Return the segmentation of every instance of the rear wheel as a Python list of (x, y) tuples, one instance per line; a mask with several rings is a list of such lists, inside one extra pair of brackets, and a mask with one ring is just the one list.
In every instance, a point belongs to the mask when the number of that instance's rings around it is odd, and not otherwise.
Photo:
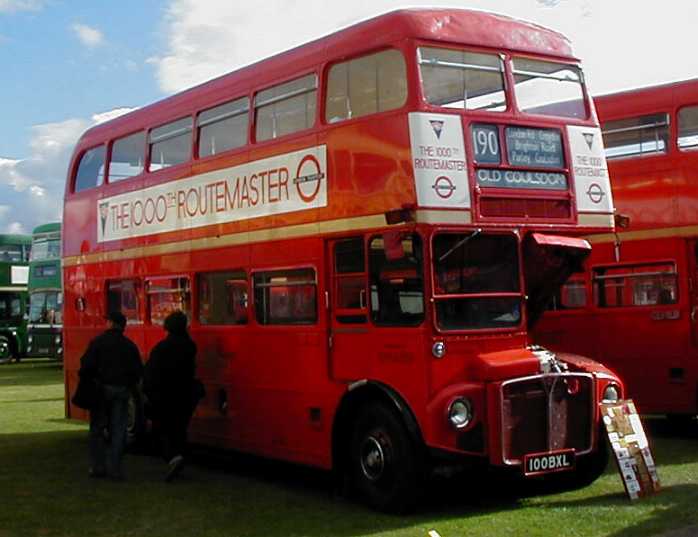
[(417, 503), (422, 475), (422, 466), (417, 455), (417, 448), (407, 431), (403, 422), (395, 413), (380, 403), (364, 407), (358, 414), (352, 439), (350, 455), (350, 467), (351, 479), (355, 489), (370, 506), (381, 511), (398, 512), (406, 512), (412, 510)]

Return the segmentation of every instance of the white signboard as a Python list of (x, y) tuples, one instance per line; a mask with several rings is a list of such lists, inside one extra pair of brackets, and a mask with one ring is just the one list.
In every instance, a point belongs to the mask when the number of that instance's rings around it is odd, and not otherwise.
[(28, 285), (29, 267), (27, 266), (16, 266), (12, 265), (11, 270), (10, 281), (11, 285)]
[(574, 126), (567, 125), (572, 161), (572, 172), (575, 183), (575, 192), (578, 211), (583, 212), (614, 213), (613, 202), (601, 131), (597, 128)]
[(218, 170), (144, 189), (99, 200), (97, 208), (97, 242), (102, 242), (225, 223), (258, 217), (323, 207), (327, 206), (327, 185), (326, 146), (322, 145), (229, 168)]
[(457, 115), (423, 113), (415, 112), (409, 114), (409, 124), (413, 167), (418, 206), (424, 207), (438, 207), (471, 208), (466, 156), (464, 148), (464, 138), (461, 117)]

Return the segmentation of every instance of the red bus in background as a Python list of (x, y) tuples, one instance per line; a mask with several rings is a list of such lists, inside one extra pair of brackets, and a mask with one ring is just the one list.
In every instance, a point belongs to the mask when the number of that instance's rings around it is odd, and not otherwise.
[(594, 247), (583, 275), (573, 277), (563, 288), (538, 327), (538, 341), (554, 348), (583, 353), (606, 364), (621, 375), (641, 412), (690, 417), (698, 412), (698, 215), (698, 79), (597, 97), (595, 102), (602, 127), (617, 213), (626, 225), (614, 234), (600, 234), (587, 237)]
[[(175, 308), (187, 312), (198, 349), (198, 372), (208, 391), (192, 422), (194, 441), (331, 469), (348, 479), (372, 506), (393, 511), (415, 506), (423, 476), (442, 459), (456, 459), (579, 484), (593, 480), (604, 468), (607, 454), (599, 437), (598, 401), (622, 397), (621, 380), (598, 363), (569, 354), (554, 354), (530, 345), (529, 330), (551, 295), (589, 253), (588, 242), (573, 236), (613, 230), (612, 202), (597, 120), (569, 42), (556, 32), (501, 16), (472, 11), (419, 9), (386, 14), (245, 68), (88, 130), (78, 142), (69, 168), (64, 213), (66, 402), (75, 388), (80, 356), (89, 340), (103, 329), (103, 315), (117, 307), (129, 317), (127, 332), (145, 355), (162, 336), (161, 319)], [(603, 203), (593, 202), (587, 194), (593, 184), (603, 192)], [(83, 416), (67, 402), (68, 416)]]

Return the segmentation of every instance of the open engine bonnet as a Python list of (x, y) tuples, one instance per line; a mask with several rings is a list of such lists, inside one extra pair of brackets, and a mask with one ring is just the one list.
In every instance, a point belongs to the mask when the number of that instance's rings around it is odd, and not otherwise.
[(584, 261), (591, 254), (591, 245), (583, 239), (534, 233), (530, 233), (525, 239), (523, 245), (524, 267), (524, 277), (528, 299), (527, 304), (528, 312), (528, 324), (529, 330), (541, 316), (552, 298), (569, 277), (573, 273), (582, 271)]

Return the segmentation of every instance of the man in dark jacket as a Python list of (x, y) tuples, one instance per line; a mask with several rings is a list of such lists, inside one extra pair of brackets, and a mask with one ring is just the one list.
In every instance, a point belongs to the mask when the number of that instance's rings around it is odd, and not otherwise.
[(121, 312), (115, 311), (107, 316), (108, 326), (107, 330), (92, 340), (81, 360), (80, 378), (97, 380), (99, 397), (95, 405), (90, 411), (90, 426), (89, 439), (91, 468), (90, 475), (94, 477), (103, 477), (107, 475), (117, 480), (123, 479), (122, 468), (122, 460), (126, 442), (129, 398), (137, 386), (142, 376), (143, 367), (138, 349), (134, 343), (124, 335), (126, 319)]
[(195, 407), (201, 394), (196, 394), (195, 375), (195, 364), (196, 346), (187, 332), (187, 316), (180, 311), (175, 311), (166, 318), (163, 325), (168, 335), (152, 349), (144, 371), (144, 392), (148, 400), (154, 435), (160, 439), (162, 446), (162, 454), (168, 463), (167, 482), (172, 479), (182, 470), (187, 439), (187, 429)]

